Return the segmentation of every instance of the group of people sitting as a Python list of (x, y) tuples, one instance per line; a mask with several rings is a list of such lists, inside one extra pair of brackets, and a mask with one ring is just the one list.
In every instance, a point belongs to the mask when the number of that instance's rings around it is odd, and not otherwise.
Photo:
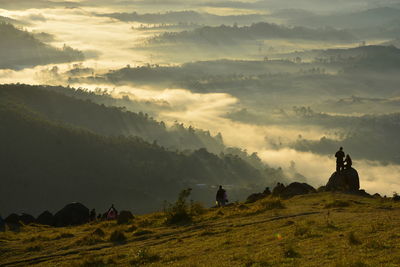
[(348, 153), (345, 157), (345, 154), (343, 150), (343, 147), (340, 147), (339, 151), (337, 151), (335, 155), (336, 159), (336, 171), (339, 172), (343, 171), (345, 169), (350, 169), (352, 166), (352, 160), (349, 154)]
[(118, 218), (118, 213), (117, 208), (116, 210), (113, 203), (106, 213), (103, 214), (99, 213), (96, 218), (96, 210), (94, 209), (91, 210), (90, 215), (90, 219), (91, 221), (100, 220), (114, 220)]

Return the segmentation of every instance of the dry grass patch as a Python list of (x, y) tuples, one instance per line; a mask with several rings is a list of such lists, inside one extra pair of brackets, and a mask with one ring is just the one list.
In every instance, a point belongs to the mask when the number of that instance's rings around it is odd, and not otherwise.
[(327, 208), (341, 208), (348, 207), (350, 206), (350, 202), (349, 201), (341, 200), (336, 200), (326, 203), (324, 207)]
[(141, 266), (145, 264), (148, 264), (160, 261), (161, 259), (162, 258), (158, 255), (152, 252), (147, 248), (143, 248), (138, 250), (133, 254), (133, 257), (129, 262), (130, 265), (135, 266)]
[(113, 242), (114, 243), (121, 244), (125, 243), (127, 239), (123, 232), (120, 230), (115, 230), (115, 232), (114, 230), (110, 236), (109, 241)]

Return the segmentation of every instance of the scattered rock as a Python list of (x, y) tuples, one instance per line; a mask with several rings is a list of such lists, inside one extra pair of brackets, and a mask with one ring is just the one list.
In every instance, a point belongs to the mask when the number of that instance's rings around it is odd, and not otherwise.
[(246, 204), (253, 203), (257, 201), (265, 198), (266, 196), (262, 193), (254, 193), (247, 197), (245, 204), (246, 202)]
[(269, 187), (266, 187), (264, 191), (261, 193), (255, 193), (247, 197), (246, 204), (253, 203), (257, 201), (262, 199), (271, 195), (271, 191), (270, 191)]
[(48, 211), (46, 211), (41, 214), (40, 214), (36, 220), (36, 223), (44, 225), (53, 226), (55, 221), (53, 214)]
[(379, 193), (375, 193), (373, 196), (373, 197), (379, 199), (383, 197), (379, 194)]
[(359, 191), (360, 185), (358, 172), (353, 168), (349, 168), (351, 169), (346, 169), (340, 172), (337, 172), (333, 173), (328, 182), (326, 186), (326, 190), (329, 191), (355, 192)]
[(297, 195), (303, 195), (312, 193), (316, 193), (317, 191), (316, 189), (306, 183), (293, 182), (287, 186), (283, 185), (282, 183), (278, 183), (276, 187), (273, 190), (272, 195), (276, 197), (289, 198), (293, 197)]
[(266, 187), (264, 191), (263, 192), (264, 195), (268, 196), (272, 194), (269, 187)]
[(283, 192), (285, 189), (285, 185), (281, 183), (277, 183), (277, 184), (273, 190), (272, 193), (272, 195), (276, 197), (280, 197)]
[(19, 217), (19, 221), (23, 223), (24, 225), (28, 225), (33, 223), (35, 222), (35, 218), (31, 215), (24, 213), (22, 213)]
[(7, 217), (5, 219), (5, 223), (8, 224), (20, 224), (19, 220), (19, 216), (17, 214), (13, 213), (11, 214)]
[(317, 192), (316, 189), (306, 183), (292, 182), (294, 183), (292, 183), (286, 187), (284, 189), (281, 193), (281, 197), (286, 198), (290, 198), (299, 195), (303, 195)]
[(130, 221), (134, 219), (134, 217), (130, 211), (121, 211), (119, 215), (118, 216), (117, 223), (120, 224), (126, 224), (130, 222)]
[(10, 230), (15, 231), (19, 230), (19, 229), (21, 226), (20, 219), (19, 221), (19, 216), (17, 214), (13, 213), (14, 214), (11, 214), (4, 220), (6, 225), (7, 225)]
[(371, 195), (366, 192), (367, 191), (360, 189), (362, 190), (358, 190), (356, 193), (357, 195), (365, 197), (373, 197)]
[(90, 217), (89, 216), (89, 209), (82, 204), (80, 203), (73, 203), (69, 204), (59, 211), (54, 215), (55, 225), (57, 227), (61, 227), (75, 225), (81, 225), (86, 223), (89, 222)]

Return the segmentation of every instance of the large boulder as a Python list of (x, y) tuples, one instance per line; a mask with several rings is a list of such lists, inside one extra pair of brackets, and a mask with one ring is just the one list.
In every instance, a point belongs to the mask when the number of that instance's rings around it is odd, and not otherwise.
[(36, 223), (44, 225), (53, 226), (55, 221), (53, 214), (48, 211), (44, 211), (46, 212), (41, 213), (36, 220)]
[(281, 193), (281, 197), (286, 198), (290, 198), (299, 195), (303, 195), (317, 192), (316, 189), (306, 183), (293, 182), (284, 188), (284, 189)]
[(133, 214), (129, 211), (121, 211), (119, 215), (118, 216), (117, 223), (120, 224), (126, 224), (130, 222), (130, 221), (134, 219), (134, 218)]
[(333, 173), (328, 182), (325, 188), (326, 191), (332, 191), (353, 192), (358, 192), (360, 188), (359, 176), (357, 171), (353, 168), (348, 168), (350, 169), (341, 170), (343, 171)]
[(56, 227), (60, 227), (76, 225), (81, 225), (86, 223), (89, 222), (90, 217), (89, 214), (89, 209), (82, 204), (80, 203), (73, 203), (66, 205), (64, 208), (57, 212), (54, 216), (54, 224)]
[(16, 224), (20, 225), (19, 215), (18, 215), (14, 213), (11, 214), (7, 217), (5, 219), (5, 223), (8, 224), (13, 224), (17, 225)]
[(9, 230), (16, 231), (21, 227), (20, 218), (19, 220), (19, 215), (13, 213), (4, 219), (5, 223), (8, 227)]
[(19, 221), (23, 223), (25, 225), (31, 224), (35, 222), (35, 218), (31, 215), (30, 214), (22, 213), (19, 217)]
[(279, 182), (273, 190), (272, 195), (276, 197), (289, 198), (293, 197), (297, 195), (303, 195), (311, 193), (317, 193), (316, 189), (309, 185), (305, 183), (294, 182), (286, 186)]

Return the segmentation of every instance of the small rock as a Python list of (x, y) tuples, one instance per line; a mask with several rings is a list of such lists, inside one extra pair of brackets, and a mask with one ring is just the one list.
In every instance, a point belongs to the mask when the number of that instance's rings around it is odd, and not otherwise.
[(40, 214), (36, 220), (37, 223), (40, 224), (44, 225), (53, 226), (55, 221), (53, 214), (48, 211), (46, 211), (41, 214)]
[(60, 227), (76, 225), (81, 225), (86, 223), (89, 222), (90, 217), (89, 216), (89, 209), (82, 204), (80, 203), (72, 203), (67, 205), (62, 209), (55, 214), (54, 217), (55, 222), (55, 226)]
[(130, 222), (130, 221), (134, 219), (134, 217), (130, 211), (121, 211), (119, 215), (118, 216), (117, 220), (117, 224), (126, 224)]

